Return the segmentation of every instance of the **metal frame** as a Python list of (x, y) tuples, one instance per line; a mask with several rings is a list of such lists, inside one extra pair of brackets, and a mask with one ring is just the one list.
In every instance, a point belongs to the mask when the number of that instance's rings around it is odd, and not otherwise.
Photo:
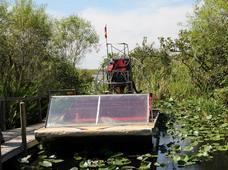
[[(98, 97), (98, 102), (96, 118), (96, 123), (94, 124), (90, 123), (80, 124), (75, 124), (71, 126), (55, 126), (58, 127), (71, 127), (88, 126), (103, 126), (108, 124), (105, 124), (98, 124), (100, 111), (100, 98), (103, 96), (107, 97), (108, 96), (112, 97), (117, 96), (146, 96), (147, 98), (147, 122), (144, 123), (150, 123), (149, 121), (150, 111), (148, 110), (149, 108), (149, 94), (114, 94), (116, 95), (110, 94), (104, 94), (102, 95), (74, 95), (66, 96), (68, 95), (62, 96), (52, 96), (50, 97), (50, 101), (48, 105), (48, 109), (47, 116), (45, 124), (45, 128), (50, 128), (46, 126), (48, 125), (47, 124), (50, 111), (51, 99), (54, 98), (65, 98), (63, 97), (73, 98), (92, 97)], [(127, 123), (123, 123), (113, 124), (109, 124), (107, 125), (110, 126), (128, 125), (132, 124), (132, 122), (131, 122)], [(142, 122), (134, 122), (134, 124), (142, 124)]]
[[(101, 92), (98, 84), (103, 84), (102, 87), (103, 88), (107, 87), (108, 91), (108, 93), (112, 93), (119, 94), (124, 92), (116, 92), (119, 91), (115, 89), (118, 87), (120, 87), (120, 85), (127, 85), (128, 87), (125, 86), (124, 91), (125, 91), (127, 87), (127, 93), (134, 93), (135, 89), (134, 91), (132, 76), (132, 71), (131, 66), (130, 66), (129, 65), (129, 70), (122, 71), (118, 70), (113, 70), (111, 73), (107, 71), (104, 67), (101, 68), (103, 79), (102, 77), (102, 81), (99, 81), (98, 76), (99, 78), (98, 74), (101, 72), (99, 71), (96, 77), (96, 81), (95, 86), (96, 84), (97, 91)], [(131, 57), (129, 55), (129, 49), (128, 44), (123, 42), (124, 43), (120, 43), (117, 45), (121, 45), (124, 47), (121, 50), (113, 45), (114, 44), (108, 43), (106, 44), (107, 48), (107, 57), (110, 53), (113, 56), (115, 54), (114, 49), (120, 55), (119, 58), (128, 59), (128, 63), (126, 65), (130, 64), (131, 65)], [(122, 82), (120, 82), (112, 81), (114, 74), (118, 73), (116, 74), (122, 74), (122, 77), (126, 80)], [(102, 93), (104, 93), (103, 90)], [(107, 62), (106, 64), (108, 64)]]

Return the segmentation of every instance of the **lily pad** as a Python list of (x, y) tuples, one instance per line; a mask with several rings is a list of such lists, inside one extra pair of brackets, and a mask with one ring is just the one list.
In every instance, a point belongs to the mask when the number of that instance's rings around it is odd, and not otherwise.
[(44, 159), (48, 158), (47, 157), (47, 155), (40, 155), (39, 158)]
[(124, 154), (120, 152), (119, 153), (112, 155), (111, 158), (113, 158), (122, 157)]
[(76, 167), (72, 167), (72, 168), (68, 170), (78, 170), (78, 168)]
[(30, 157), (31, 159), (31, 155), (27, 155), (27, 156), (20, 159), (19, 160), (20, 163), (23, 163), (28, 164), (29, 162)]
[(209, 121), (212, 117), (212, 115), (210, 115), (206, 117)]
[(104, 167), (105, 166), (105, 162), (102, 160), (88, 160), (84, 161), (81, 161), (79, 165), (81, 169), (82, 168), (93, 168)]
[(38, 147), (39, 150), (43, 150), (44, 149), (42, 144), (39, 144)]
[(120, 168), (122, 169), (120, 170), (133, 170), (137, 168), (133, 166), (124, 166)]
[(187, 146), (183, 148), (183, 151), (187, 151), (188, 152), (193, 150), (193, 146)]
[(164, 163), (155, 162), (154, 165), (154, 166), (159, 167), (165, 167), (167, 165)]
[(43, 161), (39, 163), (40, 166), (47, 167), (52, 167), (52, 163), (48, 161)]
[(52, 155), (48, 157), (51, 159), (55, 159), (56, 157), (56, 155)]
[(137, 160), (144, 161), (148, 159), (149, 158), (153, 158), (157, 157), (157, 155), (153, 155), (149, 153), (143, 155), (141, 155), (137, 157)]
[(82, 159), (82, 157), (77, 153), (73, 155), (75, 156), (73, 158), (77, 161), (83, 160)]
[(46, 152), (43, 150), (39, 152), (38, 151), (38, 155), (44, 154)]
[(222, 128), (227, 127), (228, 125), (228, 123), (223, 123), (223, 124), (219, 126)]
[(143, 161), (142, 163), (141, 161), (141, 164), (139, 168), (137, 169), (142, 170), (147, 170), (151, 169), (151, 162), (147, 161)]
[(112, 165), (121, 166), (128, 165), (132, 162), (127, 158), (114, 158), (112, 157), (108, 159), (107, 162), (108, 164)]
[(45, 159), (45, 161), (48, 161), (52, 163), (60, 163), (64, 161), (63, 159)]
[(172, 159), (173, 159), (173, 161), (177, 163), (180, 159), (181, 161), (181, 157), (178, 155), (174, 155)]

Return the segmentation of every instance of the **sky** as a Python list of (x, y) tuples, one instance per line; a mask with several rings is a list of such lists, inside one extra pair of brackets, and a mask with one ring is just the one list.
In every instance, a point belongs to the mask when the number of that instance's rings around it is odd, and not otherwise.
[(176, 38), (179, 31), (187, 21), (187, 15), (191, 14), (195, 0), (34, 0), (37, 5), (44, 4), (49, 15), (58, 18), (66, 17), (70, 15), (77, 15), (91, 22), (96, 31), (99, 36), (99, 50), (98, 52), (94, 50), (91, 52), (86, 54), (85, 58), (80, 62), (79, 67), (89, 69), (94, 69), (98, 68), (106, 54), (106, 50), (104, 34), (104, 26), (107, 25), (108, 35), (108, 42), (113, 43), (125, 42), (129, 44), (129, 49), (133, 51), (137, 44), (142, 44), (143, 37), (147, 37), (147, 42), (150, 43), (155, 42), (155, 47), (158, 46), (158, 37), (167, 37)]

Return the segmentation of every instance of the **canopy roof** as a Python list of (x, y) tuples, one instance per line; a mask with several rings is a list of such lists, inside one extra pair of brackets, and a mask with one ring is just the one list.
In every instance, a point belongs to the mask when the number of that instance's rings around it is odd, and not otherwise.
[(51, 96), (46, 127), (65, 127), (84, 126), (113, 125), (131, 124), (132, 123), (136, 124), (149, 123), (149, 94), (125, 94), (123, 95), (99, 95), (67, 96)]

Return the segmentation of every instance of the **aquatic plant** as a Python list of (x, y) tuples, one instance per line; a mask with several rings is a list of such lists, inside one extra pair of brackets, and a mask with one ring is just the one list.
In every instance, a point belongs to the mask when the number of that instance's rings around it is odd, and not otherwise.
[(172, 141), (164, 146), (167, 151), (166, 155), (175, 163), (179, 166), (183, 166), (190, 165), (200, 162), (206, 161), (212, 159), (215, 152), (224, 151), (228, 151), (228, 140), (227, 142), (228, 134), (228, 112), (227, 108), (219, 103), (213, 99), (199, 98), (195, 98), (184, 100), (180, 102), (176, 102), (171, 98), (167, 101), (161, 101), (160, 106), (165, 113), (169, 116), (169, 120), (166, 125), (168, 129), (167, 132), (172, 137)]

